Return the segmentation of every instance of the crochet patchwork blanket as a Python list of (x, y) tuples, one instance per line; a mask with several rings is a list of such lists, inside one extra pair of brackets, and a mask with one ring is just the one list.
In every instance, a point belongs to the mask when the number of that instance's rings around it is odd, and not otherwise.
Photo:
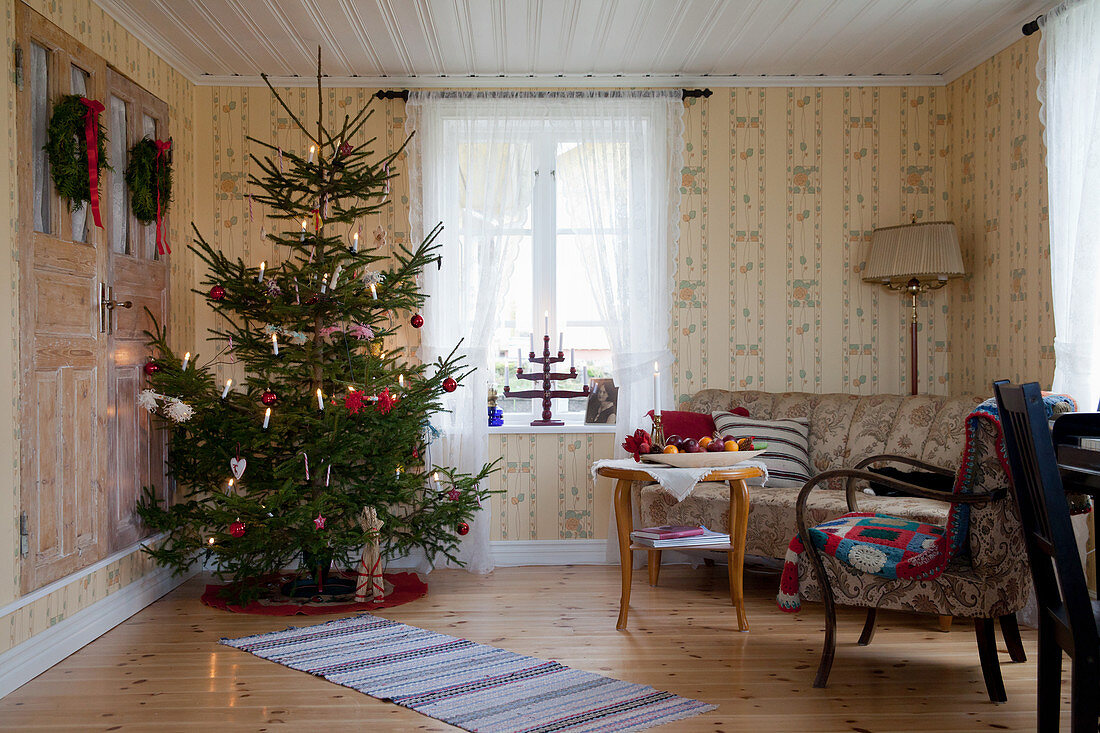
[[(893, 579), (929, 579), (940, 575), (952, 559), (966, 551), (969, 522), (969, 506), (953, 503), (945, 527), (919, 523), (899, 518), (870, 513), (850, 513), (809, 529), (815, 547), (858, 571)], [(953, 494), (972, 493), (974, 476), (974, 457), (973, 442), (980, 420), (989, 420), (996, 424), (998, 437), (996, 448), (1006, 475), (1008, 471), (995, 399), (988, 399), (976, 407), (965, 420), (966, 439), (960, 468), (956, 475)], [(799, 562), (805, 548), (799, 536), (795, 534), (790, 543), (786, 555), (777, 602), (780, 610), (797, 613), (801, 607), (799, 592)], [(1048, 419), (1062, 412), (1076, 410), (1076, 403), (1069, 396), (1058, 394), (1043, 394)]]

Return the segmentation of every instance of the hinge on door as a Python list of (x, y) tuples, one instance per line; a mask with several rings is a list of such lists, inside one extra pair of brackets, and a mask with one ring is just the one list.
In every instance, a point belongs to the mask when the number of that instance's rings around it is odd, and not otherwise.
[(23, 55), (22, 48), (17, 44), (14, 49), (14, 79), (16, 86), (19, 91), (22, 91), (24, 75), (23, 70)]
[(23, 511), (20, 515), (20, 526), (19, 530), (20, 536), (20, 557), (27, 557), (30, 552), (29, 533), (27, 512)]

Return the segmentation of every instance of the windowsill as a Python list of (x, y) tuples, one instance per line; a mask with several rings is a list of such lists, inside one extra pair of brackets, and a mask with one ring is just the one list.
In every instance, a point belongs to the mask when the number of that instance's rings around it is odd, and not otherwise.
[(488, 427), (488, 433), (493, 434), (591, 434), (614, 433), (616, 429), (615, 424), (602, 424), (568, 423), (560, 426), (530, 426), (529, 421)]

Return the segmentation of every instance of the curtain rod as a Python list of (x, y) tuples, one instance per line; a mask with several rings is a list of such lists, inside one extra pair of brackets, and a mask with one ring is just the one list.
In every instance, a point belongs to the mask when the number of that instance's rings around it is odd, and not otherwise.
[[(400, 99), (407, 102), (409, 97), (409, 90), (381, 90), (374, 93), (373, 97), (382, 100), (389, 100)], [(681, 89), (683, 99), (692, 98), (709, 98), (713, 93), (711, 89), (708, 88), (704, 89)]]
[(1022, 32), (1024, 36), (1029, 36), (1039, 31), (1039, 21), (1045, 17), (1044, 15), (1039, 15), (1036, 19), (1023, 25)]

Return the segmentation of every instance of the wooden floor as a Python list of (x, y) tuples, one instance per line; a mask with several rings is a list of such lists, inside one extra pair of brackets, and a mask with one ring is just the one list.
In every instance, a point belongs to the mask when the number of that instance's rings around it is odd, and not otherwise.
[[(821, 606), (810, 603), (801, 614), (781, 614), (773, 602), (777, 577), (746, 573), (750, 633), (737, 633), (724, 568), (665, 567), (659, 588), (651, 588), (636, 576), (628, 631), (616, 632), (618, 568), (573, 566), (499, 569), (485, 578), (451, 570), (431, 574), (428, 596), (414, 603), (378, 612), (381, 616), (719, 704), (715, 712), (663, 727), (660, 731), (922, 731), (1035, 729), (1035, 631), (1023, 629), (1028, 663), (1009, 663), (1002, 641), (999, 646), (1009, 703), (995, 707), (986, 697), (971, 626), (961, 622), (947, 635), (937, 630), (936, 618), (883, 614), (872, 646), (856, 647), (863, 615), (841, 612), (837, 658), (828, 690), (811, 687), (823, 633)], [(194, 579), (0, 701), (0, 731), (282, 731), (438, 731), (455, 729), (416, 713), (215, 643), (218, 639), (322, 622), (327, 616), (285, 618), (231, 614), (210, 609), (198, 603), (203, 580)]]

